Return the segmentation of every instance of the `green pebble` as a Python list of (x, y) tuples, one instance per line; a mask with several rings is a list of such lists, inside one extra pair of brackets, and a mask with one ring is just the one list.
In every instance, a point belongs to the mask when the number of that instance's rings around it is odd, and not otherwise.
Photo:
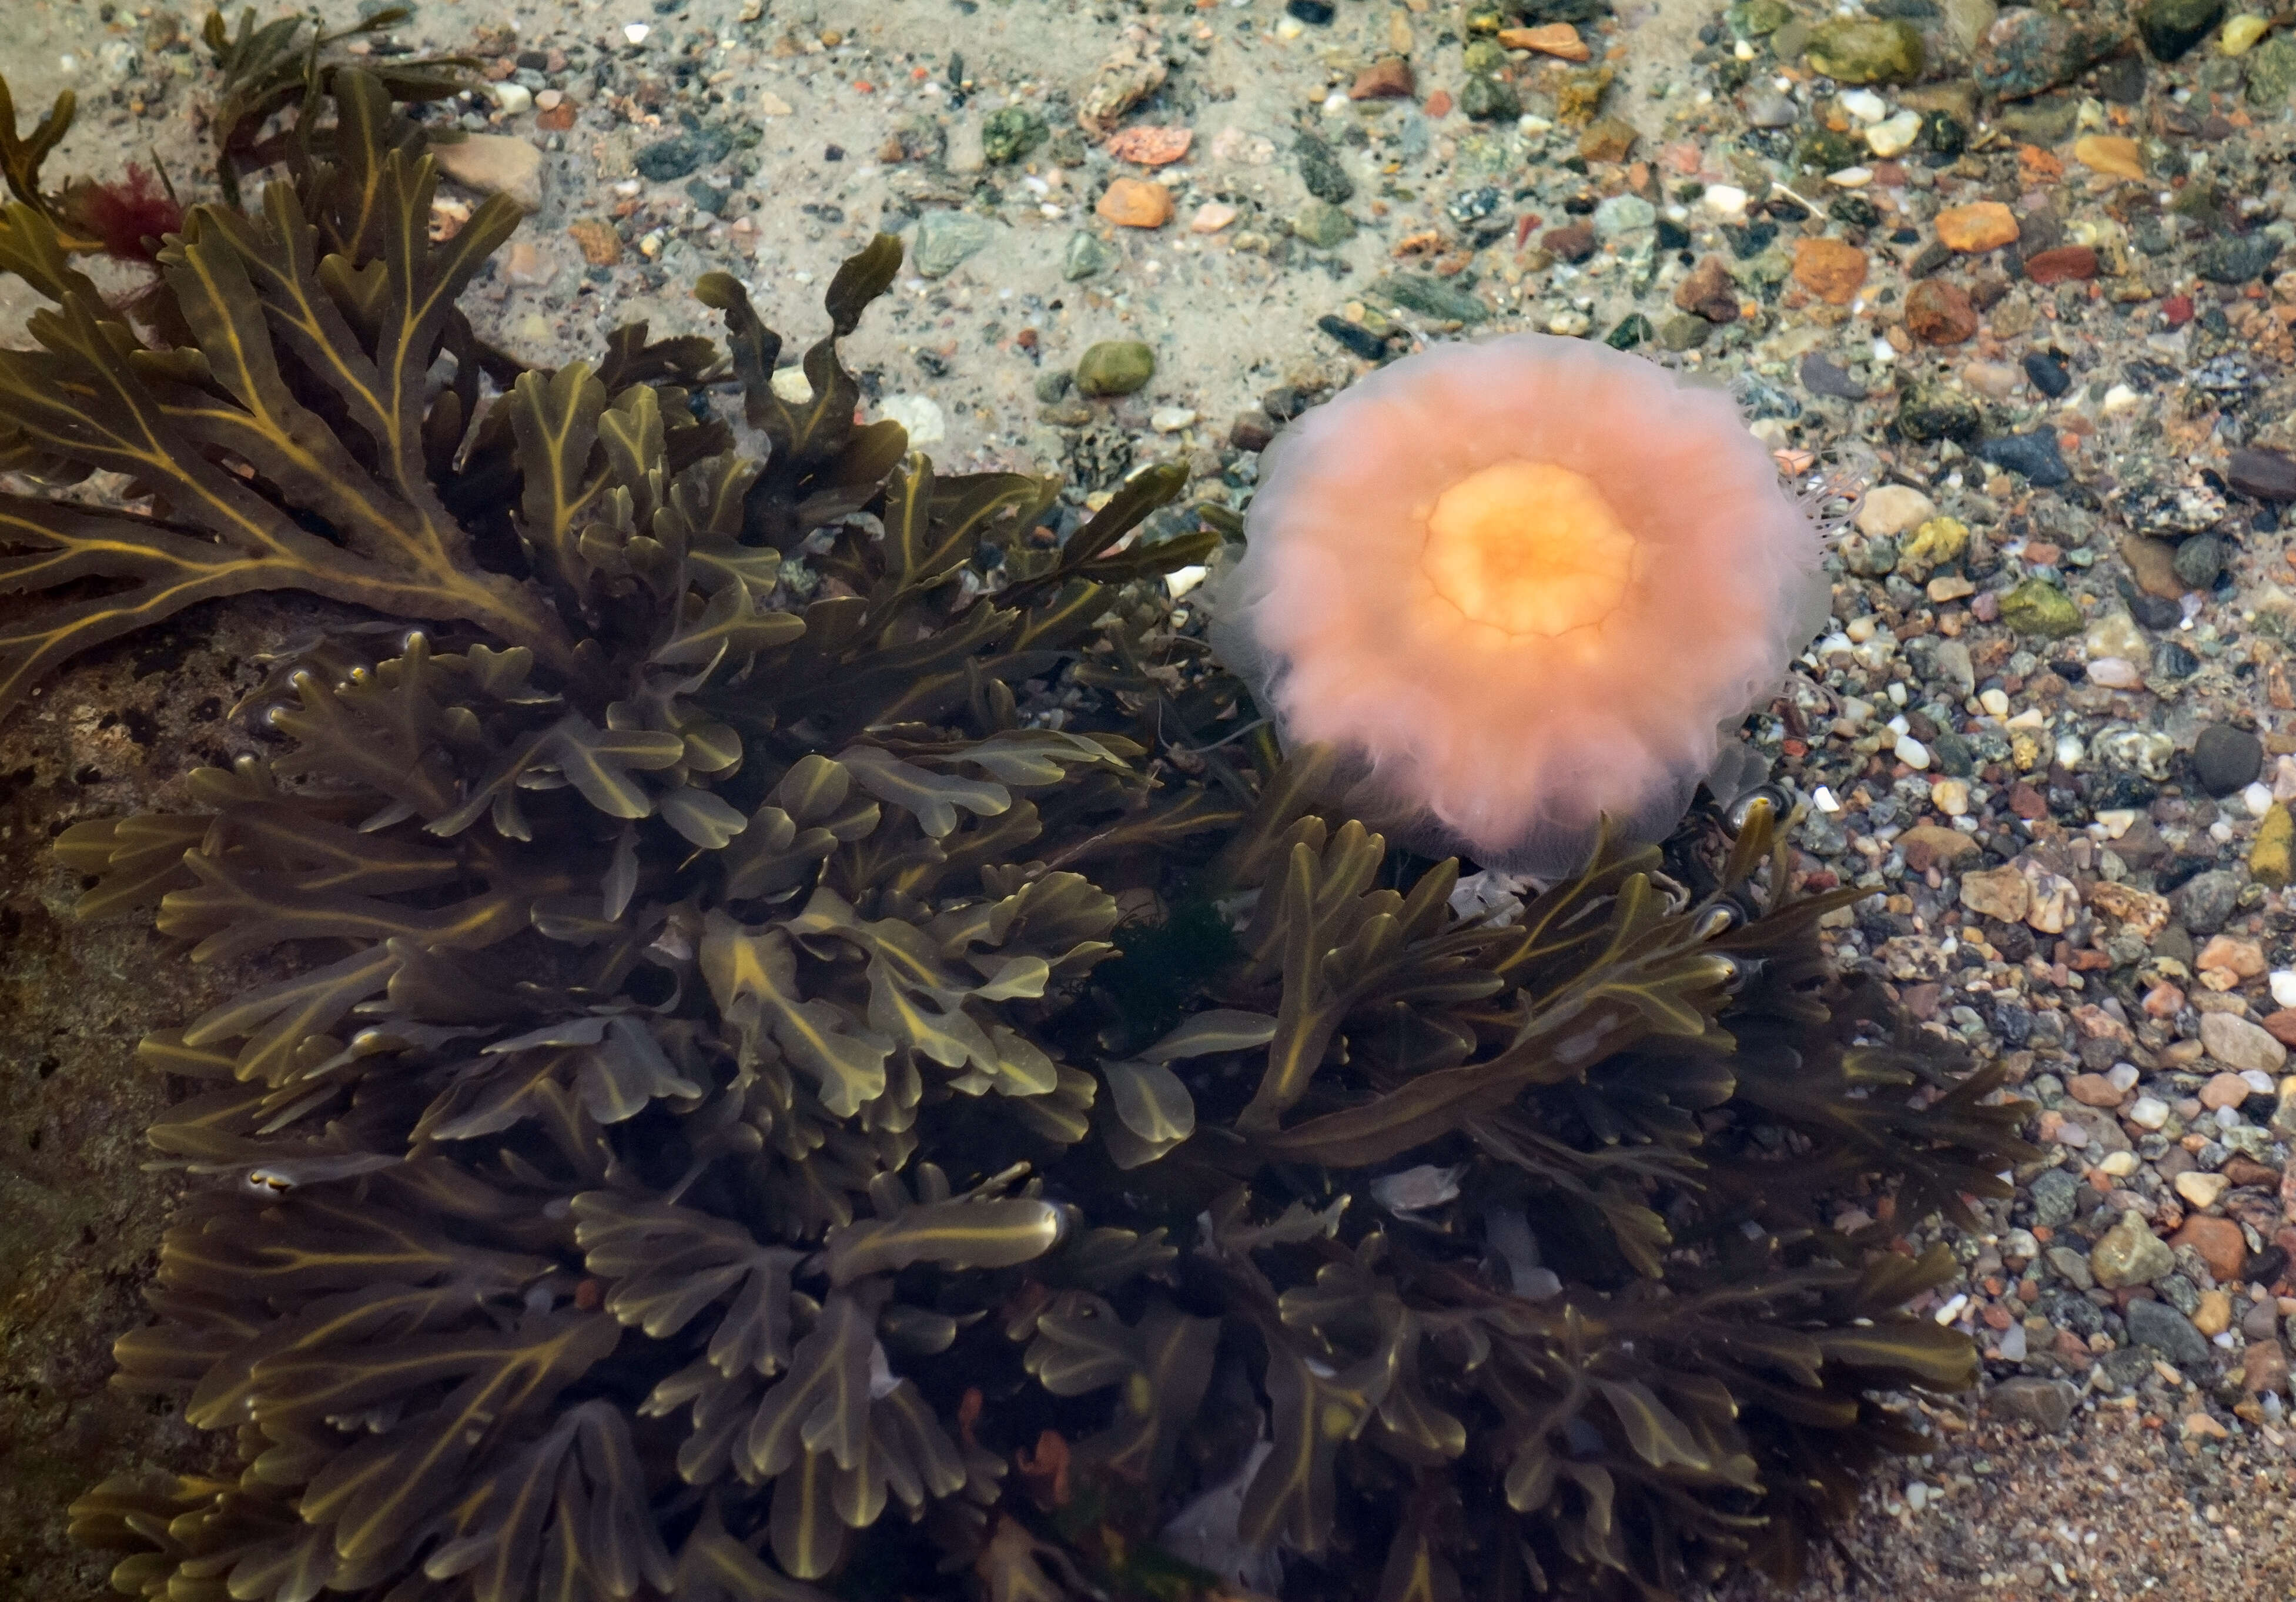
[(2078, 605), (2061, 587), (2039, 579), (2028, 579), (2000, 600), (2000, 618), (2017, 636), (2061, 639), (2081, 631), (2085, 625)]
[(1393, 274), (1382, 277), (1373, 283), (1367, 292), (1386, 299), (1390, 304), (1435, 318), (1465, 324), (1483, 323), (1491, 315), (1489, 307), (1471, 289), (1455, 280), (1418, 274)]
[(1062, 275), (1066, 281), (1078, 282), (1093, 277), (1112, 268), (1121, 258), (1115, 248), (1088, 230), (1080, 230), (1071, 234), (1063, 252)]
[(1837, 19), (1820, 23), (1811, 30), (1806, 52), (1812, 68), (1839, 81), (1856, 85), (1911, 83), (1920, 77), (1926, 58), (1920, 33), (1904, 20)]
[(1290, 227), (1294, 235), (1317, 249), (1332, 249), (1350, 240), (1357, 231), (1355, 223), (1341, 207), (1324, 199), (1310, 199), (1291, 218)]
[(983, 157), (989, 164), (1008, 164), (1019, 161), (1046, 142), (1049, 135), (1047, 124), (1040, 115), (1025, 107), (1007, 106), (992, 112), (984, 121), (982, 131)]
[(1513, 89), (1504, 82), (1487, 75), (1474, 75), (1468, 78), (1459, 98), (1460, 109), (1471, 119), (1480, 120), (1512, 119), (1521, 115), (1521, 103)]
[(1733, 31), (1742, 37), (1759, 37), (1773, 34), (1792, 19), (1792, 12), (1784, 0), (1741, 0), (1740, 4), (1732, 5), (1726, 13), (1726, 21)]
[(1649, 319), (1640, 312), (1628, 314), (1605, 337), (1604, 343), (1612, 349), (1623, 351), (1632, 349), (1657, 337)]
[(1155, 374), (1155, 357), (1150, 347), (1137, 341), (1119, 341), (1096, 343), (1086, 350), (1074, 372), (1078, 390), (1087, 396), (1115, 396), (1133, 393), (1144, 386)]
[(2276, 108), (2286, 104), (2296, 89), (2296, 37), (2278, 32), (2247, 53), (2243, 60), (2247, 69), (2247, 97), (2251, 104), (2266, 108)]
[(1660, 344), (1668, 351), (1679, 352), (1696, 348), (1703, 344), (1713, 328), (1705, 319), (1685, 313), (1671, 316), (1658, 328)]
[(1463, 53), (1463, 62), (1466, 71), (1474, 74), (1494, 73), (1503, 70), (1507, 62), (1506, 51), (1493, 39), (1478, 38), (1469, 41)]

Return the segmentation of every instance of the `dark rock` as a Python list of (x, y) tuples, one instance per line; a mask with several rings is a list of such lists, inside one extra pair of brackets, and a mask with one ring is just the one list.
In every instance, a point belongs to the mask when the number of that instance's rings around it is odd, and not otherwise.
[(2116, 20), (2079, 20), (2059, 12), (2023, 10), (2006, 12), (1987, 30), (1974, 52), (1973, 76), (1980, 90), (2007, 100), (2023, 99), (2068, 81), (2116, 50), (2127, 37), (2126, 28)]
[(2202, 533), (2185, 539), (2179, 545), (2172, 560), (2172, 567), (2177, 578), (2190, 590), (2203, 591), (2210, 588), (2224, 568), (2223, 543), (2214, 535)]
[(719, 159), (729, 146), (721, 139), (711, 139), (687, 134), (678, 134), (650, 144), (637, 153), (633, 165), (640, 175), (652, 182), (669, 182), (688, 177), (705, 161)]
[(1316, 327), (1358, 357), (1367, 361), (1380, 361), (1386, 354), (1386, 342), (1380, 335), (1361, 325), (1349, 322), (1336, 316), (1327, 315), (1317, 318)]
[(2270, 267), (2279, 250), (2278, 242), (2261, 232), (2211, 240), (2200, 246), (2194, 254), (2194, 269), (2202, 278), (2226, 284), (2245, 283), (2259, 278)]
[(1605, 337), (1604, 343), (1612, 349), (1621, 350), (1632, 349), (1656, 338), (1655, 332), (1648, 318), (1639, 312), (1628, 314)]
[(2164, 1302), (2140, 1300), (2130, 1302), (2123, 1315), (2132, 1343), (2158, 1351), (2182, 1367), (2202, 1367), (2208, 1363), (2211, 1350), (2208, 1341), (2185, 1315)]
[(2220, 932), (2236, 904), (2243, 876), (2229, 869), (2210, 869), (2193, 875), (2177, 887), (2171, 896), (2172, 914), (2180, 925), (2195, 936)]
[(1655, 226), (1655, 242), (1660, 251), (1679, 251), (1688, 249), (1693, 240), (1688, 230), (1680, 224), (1662, 216), (1657, 219)]
[(1304, 23), (1316, 26), (1328, 26), (1335, 14), (1335, 5), (1329, 0), (1288, 0), (1284, 9), (1288, 14)]
[(2254, 734), (2226, 725), (2212, 724), (2201, 730), (2193, 752), (2194, 768), (2203, 788), (2212, 796), (2225, 796), (2238, 791), (2256, 781), (2262, 768), (2265, 748)]
[(2034, 350), (2024, 357), (2022, 366), (2029, 381), (2044, 395), (2053, 399), (2062, 396), (2071, 387), (2071, 376), (2063, 360), (2052, 353)]
[(2156, 645), (2153, 659), (2153, 671), (2159, 677), (2173, 679), (2187, 678), (2199, 670), (2199, 660), (2189, 651), (2173, 640), (2162, 640)]
[(1850, 374), (1815, 352), (1804, 355), (1797, 374), (1802, 386), (1814, 395), (1853, 400), (1866, 399), (1867, 391)]
[(1304, 413), (1311, 402), (1295, 386), (1279, 385), (1265, 392), (1260, 398), (1260, 408), (1271, 418), (1280, 423), (1289, 421)]
[(1966, 395), (1939, 383), (1911, 382), (1901, 394), (1896, 421), (1900, 431), (1910, 440), (1923, 441), (1948, 439), (1965, 444), (1975, 440), (1982, 431), (1982, 418), (1976, 403)]
[(2296, 459), (2275, 449), (2243, 448), (2233, 450), (2226, 474), (2226, 481), (2235, 491), (2262, 500), (2278, 503), (2296, 501)]
[(2019, 474), (2038, 488), (2054, 488), (2070, 481), (2070, 474), (2062, 459), (2054, 431), (2045, 427), (2019, 435), (2005, 436), (1986, 441), (1977, 452), (1984, 460)]
[(1264, 412), (1248, 411), (1238, 415), (1233, 423), (1229, 435), (1229, 443), (1237, 449), (1256, 453), (1265, 449), (1275, 436), (1276, 425)]
[(2095, 76), (2100, 97), (2109, 103), (2128, 105), (2140, 104), (2144, 95), (2148, 74), (2144, 61), (2141, 55), (2132, 53), (2110, 58), (2096, 70)]
[(2076, 1387), (2065, 1380), (2021, 1376), (2001, 1381), (1987, 1395), (1987, 1409), (1998, 1417), (2030, 1424), (2049, 1434), (2061, 1433), (2066, 1428), (2079, 1394)]
[(2203, 38), (2224, 12), (2224, 0), (2145, 0), (2136, 10), (2136, 25), (2146, 46), (2156, 60), (2169, 63), (2181, 58)]
[(1312, 195), (1335, 204), (1344, 203), (1355, 194), (1355, 186), (1331, 145), (1317, 136), (1304, 132), (1298, 134), (1293, 149), (1303, 182)]
[(2154, 596), (2128, 585), (2122, 585), (2121, 593), (2134, 620), (2142, 627), (2156, 631), (2174, 627), (2181, 619), (2181, 610), (2177, 603), (2161, 596)]
[(685, 193), (697, 209), (712, 216), (722, 215), (729, 196), (729, 191), (710, 185), (705, 180), (697, 177), (690, 180), (685, 186)]

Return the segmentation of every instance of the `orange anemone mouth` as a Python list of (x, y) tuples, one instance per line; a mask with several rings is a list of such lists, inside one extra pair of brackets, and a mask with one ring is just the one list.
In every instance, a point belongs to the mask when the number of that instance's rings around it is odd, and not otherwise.
[(1505, 646), (1536, 639), (1556, 640), (1580, 629), (1597, 629), (1619, 610), (1635, 579), (1640, 541), (1625, 527), (1594, 480), (1555, 464), (1515, 460), (1493, 464), (1456, 481), (1444, 490), (1428, 513), (1418, 569), (1441, 613), (1425, 620), (1454, 630), (1472, 624), (1479, 644)]

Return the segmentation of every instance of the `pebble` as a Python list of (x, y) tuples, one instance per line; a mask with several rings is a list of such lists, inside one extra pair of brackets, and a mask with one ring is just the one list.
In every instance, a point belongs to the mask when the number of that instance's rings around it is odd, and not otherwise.
[(1398, 57), (1390, 57), (1376, 62), (1358, 74), (1349, 90), (1349, 98), (1357, 101), (1413, 97), (1416, 88), (1415, 77), (1408, 62)]
[(1062, 275), (1064, 280), (1073, 283), (1091, 278), (1112, 269), (1123, 258), (1112, 244), (1088, 230), (1078, 230), (1071, 234), (1063, 251)]
[(1337, 204), (1317, 198), (1311, 198), (1303, 203), (1290, 220), (1290, 232), (1305, 242), (1319, 249), (1332, 249), (1352, 239), (1357, 230), (1354, 220)]
[(880, 407), (881, 415), (902, 425), (912, 448), (939, 443), (947, 439), (947, 418), (940, 406), (931, 398), (919, 394), (899, 394), (886, 398)]
[(1156, 360), (1152, 348), (1137, 341), (1114, 341), (1097, 343), (1086, 349), (1077, 366), (1074, 379), (1078, 391), (1088, 396), (1107, 397), (1131, 394), (1144, 386), (1156, 373)]
[(1159, 407), (1151, 413), (1149, 420), (1151, 429), (1159, 433), (1175, 433), (1192, 426), (1198, 419), (1199, 415), (1194, 409), (1180, 407)]
[(1906, 110), (1877, 123), (1866, 131), (1866, 144), (1875, 157), (1886, 160), (1896, 157), (1911, 149), (1919, 138), (1923, 125), (1921, 113)]
[(2200, 731), (2193, 751), (2194, 769), (2203, 789), (2212, 796), (2226, 796), (2243, 789), (2257, 779), (2262, 769), (2264, 749), (2260, 740), (2249, 731), (2221, 724), (2210, 724)]
[(532, 91), (514, 82), (504, 81), (489, 86), (488, 89), (501, 112), (506, 116), (522, 115), (533, 106), (535, 98)]
[(2228, 1013), (2209, 1012), (2201, 1015), (2201, 1039), (2210, 1056), (2235, 1072), (2251, 1069), (2276, 1075), (2286, 1064), (2289, 1048), (2258, 1024)]
[(931, 280), (945, 277), (987, 246), (995, 235), (996, 225), (988, 218), (971, 211), (939, 209), (925, 212), (917, 223), (909, 266), (921, 276)]
[(2073, 158), (2090, 169), (2109, 176), (2140, 181), (2145, 177), (2136, 140), (2127, 136), (2090, 134), (2075, 140), (2072, 151)]
[(1934, 345), (1952, 345), (1966, 341), (1976, 334), (1980, 325), (1980, 316), (1966, 291), (1957, 285), (1939, 278), (1925, 278), (1915, 283), (1906, 294), (1903, 307), (1906, 330), (1923, 342)]
[(2296, 501), (2296, 459), (2280, 451), (2262, 448), (2242, 448), (2232, 451), (2225, 477), (2234, 490), (2255, 498), (2279, 503)]
[(1581, 62), (1590, 60), (1592, 52), (1577, 29), (1565, 21), (1532, 27), (1502, 29), (1497, 35), (1498, 43), (1506, 50), (1521, 49), (1562, 60)]
[(459, 184), (484, 194), (504, 194), (527, 212), (540, 210), (543, 198), (542, 152), (528, 139), (517, 136), (472, 134), (455, 143), (432, 144), (430, 149), (442, 172)]
[(2265, 16), (2243, 13), (2234, 17), (2225, 23), (2219, 43), (2220, 53), (2227, 57), (2236, 57), (2246, 53), (2262, 37), (2270, 26), (2271, 20)]
[(2036, 488), (2056, 488), (2070, 481), (2071, 474), (2064, 464), (2054, 431), (2044, 427), (2023, 434), (2013, 434), (1983, 441), (1979, 453), (1987, 461), (2021, 475)]
[(1104, 220), (1119, 226), (1141, 229), (1159, 228), (1172, 218), (1175, 208), (1170, 189), (1157, 182), (1129, 177), (1113, 178), (1095, 206), (1095, 214)]
[(1741, 314), (1738, 287), (1726, 265), (1719, 257), (1709, 255), (1677, 286), (1673, 302), (1680, 308), (1717, 325), (1735, 322)]
[(2097, 1242), (2090, 1255), (2090, 1270), (2099, 1285), (2110, 1289), (2150, 1284), (2174, 1270), (2176, 1261), (2171, 1248), (2156, 1236), (2144, 1218), (2134, 1211), (2122, 1213), (2116, 1224)]
[(2018, 242), (2021, 228), (2013, 213), (2003, 202), (1988, 201), (1946, 208), (1938, 212), (1933, 222), (1939, 240), (1953, 251), (1964, 254), (1981, 253)]

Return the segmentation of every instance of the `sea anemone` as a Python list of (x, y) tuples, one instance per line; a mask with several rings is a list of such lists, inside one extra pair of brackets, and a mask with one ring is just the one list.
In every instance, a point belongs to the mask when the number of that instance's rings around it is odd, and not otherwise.
[(1459, 850), (1487, 866), (1551, 880), (1582, 863), (1605, 817), (1625, 834), (1656, 839), (1680, 818), (1737, 720), (1766, 696), (1824, 618), (1824, 545), (1808, 507), (1780, 483), (1773, 460), (1728, 397), (1636, 357), (1578, 340), (1523, 334), (1443, 347), (1394, 363), (1295, 423), (1269, 452), (1248, 523), (1248, 549), (1218, 595), (1220, 645), (1290, 741), (1333, 746), (1353, 762), (1349, 804), (1380, 818), (1393, 836), (1435, 854)]

